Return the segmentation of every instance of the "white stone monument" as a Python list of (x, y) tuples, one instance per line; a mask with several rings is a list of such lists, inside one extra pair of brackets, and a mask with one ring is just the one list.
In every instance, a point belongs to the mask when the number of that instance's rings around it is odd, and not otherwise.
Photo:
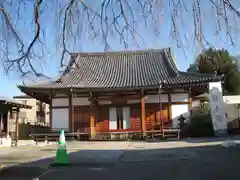
[(211, 110), (211, 114), (213, 126), (214, 131), (216, 136), (226, 136), (227, 134), (227, 120), (225, 114), (223, 100), (222, 91), (222, 87), (221, 82), (211, 82), (213, 83), (209, 83), (209, 97)]

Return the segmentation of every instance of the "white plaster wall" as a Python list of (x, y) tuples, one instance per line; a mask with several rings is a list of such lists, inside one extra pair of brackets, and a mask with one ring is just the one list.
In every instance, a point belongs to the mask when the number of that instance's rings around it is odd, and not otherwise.
[(172, 92), (179, 92), (177, 93), (181, 92), (184, 93), (185, 92), (184, 89), (174, 89), (176, 90), (172, 90)]
[(67, 94), (61, 93), (57, 94), (53, 97), (63, 97), (67, 96)]
[(101, 105), (108, 104), (112, 104), (112, 101), (103, 100), (105, 101), (100, 101), (98, 102), (100, 106)]
[(240, 104), (240, 95), (237, 95), (233, 96), (223, 96), (223, 100), (225, 104)]
[(63, 129), (67, 131), (69, 130), (69, 109), (67, 108), (61, 109), (63, 108), (59, 109), (54, 109), (53, 107), (52, 112), (52, 131), (60, 131), (58, 130)]
[(171, 102), (187, 102), (189, 97), (189, 94), (187, 93), (178, 93), (176, 94), (171, 94)]
[(240, 103), (240, 96), (238, 95), (234, 95), (236, 96), (223, 96), (224, 106), (225, 113), (227, 113), (227, 122), (230, 122), (236, 119), (240, 116), (240, 108), (239, 110), (238, 106)]
[[(159, 103), (159, 95), (147, 95), (145, 98), (145, 103)], [(168, 95), (166, 94), (161, 94), (160, 97), (160, 101), (163, 102), (168, 102)]]
[(69, 99), (67, 98), (52, 98), (52, 107), (67, 106), (69, 106)]
[[(189, 97), (189, 94), (187, 93), (178, 93), (176, 94), (171, 94), (171, 102), (187, 102)], [(145, 98), (145, 103), (159, 103), (159, 96), (158, 94), (156, 95), (146, 95)], [(168, 101), (168, 95), (166, 94), (161, 94), (160, 97), (160, 101), (164, 103), (167, 103)], [(141, 102), (140, 98), (139, 100), (127, 100), (127, 104), (137, 104)]]
[[(91, 105), (91, 101), (90, 103), (89, 98), (73, 98), (73, 105), (76, 106), (90, 106)], [(98, 102), (100, 105), (108, 104), (112, 104), (112, 102), (107, 100), (102, 100)]]
[[(176, 94), (171, 94), (171, 101), (174, 102), (187, 102), (188, 100), (188, 93), (178, 93)], [(52, 101), (52, 105), (53, 107), (62, 106), (67, 106), (69, 105), (68, 98), (53, 98)], [(76, 106), (88, 106), (91, 104), (89, 100), (88, 99), (90, 98), (73, 98), (73, 105)], [(145, 98), (145, 103), (159, 103), (159, 96), (158, 94), (156, 95), (146, 95)], [(160, 101), (166, 103), (168, 102), (168, 95), (166, 94), (161, 94), (160, 97)], [(136, 99), (134, 100), (127, 100), (127, 104), (137, 104), (141, 102), (141, 100), (140, 99)], [(104, 104), (112, 104), (111, 101), (99, 101), (99, 104), (103, 105)]]
[(179, 123), (178, 119), (181, 114), (186, 118), (187, 121), (190, 115), (190, 109), (189, 104), (175, 104), (173, 105), (172, 106), (172, 127), (175, 128), (179, 127)]
[(133, 100), (127, 100), (127, 104), (138, 104), (142, 101), (140, 99), (137, 99)]
[(227, 122), (230, 122), (238, 118), (240, 114), (240, 109), (237, 108), (238, 105), (236, 104), (224, 104), (225, 113), (227, 113)]
[(90, 98), (73, 98), (73, 105), (76, 106), (87, 106), (91, 104), (89, 100), (88, 99)]
[[(171, 102), (187, 102), (189, 97), (189, 94), (187, 93), (178, 93), (176, 94), (171, 94)], [(159, 95), (147, 95), (145, 99), (145, 103), (159, 103)], [(168, 95), (166, 94), (161, 94), (160, 97), (160, 101), (165, 103), (168, 102)]]

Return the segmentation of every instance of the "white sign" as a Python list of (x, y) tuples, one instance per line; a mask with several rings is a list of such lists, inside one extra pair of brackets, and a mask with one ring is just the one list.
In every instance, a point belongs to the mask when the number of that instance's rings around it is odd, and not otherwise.
[(213, 83), (209, 83), (209, 96), (211, 111), (212, 120), (214, 131), (225, 130), (227, 129), (227, 120), (225, 114), (223, 102), (222, 89), (222, 87), (221, 82), (211, 82)]

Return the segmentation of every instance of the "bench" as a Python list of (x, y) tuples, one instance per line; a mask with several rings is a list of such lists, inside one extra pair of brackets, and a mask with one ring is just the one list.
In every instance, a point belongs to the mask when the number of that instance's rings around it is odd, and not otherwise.
[[(49, 143), (49, 141), (53, 141), (58, 142), (59, 140), (59, 133), (33, 133), (29, 135), (36, 143), (36, 145), (37, 145), (39, 141), (47, 141), (45, 142)], [(65, 133), (65, 139), (68, 140), (75, 140), (73, 139), (78, 138), (82, 135), (86, 135), (88, 136), (88, 134), (86, 133), (82, 133), (78, 132), (76, 133)]]
[(170, 137), (174, 135), (177, 135), (178, 140), (180, 138), (180, 134), (181, 130), (177, 128), (168, 127), (164, 127), (164, 129), (160, 130), (147, 130), (146, 132), (147, 138), (155, 139), (153, 138), (155, 137), (159, 137), (159, 136), (163, 138), (168, 137)]
[(177, 135), (178, 140), (180, 138), (180, 134), (181, 130), (177, 128), (172, 128), (170, 129), (163, 129), (162, 136), (163, 138), (168, 137), (173, 135)]
[(119, 139), (132, 140), (133, 140), (133, 137), (137, 137), (141, 138), (142, 136), (142, 132), (136, 131), (128, 131), (126, 132), (110, 132), (111, 140), (115, 135), (115, 137), (119, 137)]
[(157, 136), (162, 136), (162, 131), (160, 130), (147, 130), (146, 132), (147, 138), (155, 139), (153, 138)]
[(113, 140), (115, 138), (121, 140), (119, 139), (132, 140), (134, 136), (138, 136), (141, 137), (142, 135), (142, 133), (138, 131), (128, 131), (124, 132), (104, 132), (96, 133), (95, 137), (92, 138), (92, 140)]

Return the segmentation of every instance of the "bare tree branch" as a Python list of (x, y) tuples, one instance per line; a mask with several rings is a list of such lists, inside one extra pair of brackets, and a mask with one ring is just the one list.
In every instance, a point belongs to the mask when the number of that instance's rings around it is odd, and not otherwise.
[[(61, 52), (59, 67), (61, 68), (65, 66), (66, 55), (70, 55), (75, 49), (79, 50), (82, 40), (88, 38), (90, 41), (100, 43), (104, 46), (104, 50), (107, 51), (112, 48), (112, 42), (118, 40), (122, 44), (125, 49), (132, 45), (144, 44), (145, 35), (141, 32), (143, 25), (151, 28), (156, 36), (161, 35), (162, 31), (166, 31), (165, 26), (170, 23), (170, 32), (174, 41), (179, 48), (184, 49), (189, 37), (192, 37), (193, 44), (198, 44), (203, 48), (206, 46), (215, 47), (208, 41), (206, 26), (211, 26), (216, 36), (221, 36), (224, 30), (229, 43), (234, 46), (236, 41), (233, 35), (239, 32), (238, 25), (240, 18), (240, 13), (234, 3), (229, 0), (130, 0), (104, 0), (100, 1), (80, 0), (70, 0), (66, 1), (58, 0), (49, 1), (45, 0), (36, 0), (32, 1), (22, 0), (4, 0), (0, 2), (0, 57), (4, 66), (6, 73), (15, 72), (19, 72), (23, 76), (30, 74), (37, 76), (44, 76), (39, 69), (39, 63), (43, 62), (44, 56), (49, 49), (48, 44), (49, 31), (57, 40), (55, 45), (57, 52)], [(26, 34), (22, 28), (28, 29), (30, 33)], [(47, 24), (48, 18), (53, 20)], [(28, 16), (32, 11), (33, 17)], [(206, 4), (209, 4), (209, 9), (206, 8)], [(192, 26), (185, 29), (190, 23)], [(208, 17), (205, 16), (207, 10)], [(25, 20), (27, 25), (24, 25)], [(24, 27), (29, 25), (29, 28)]]
[[(21, 47), (18, 52), (22, 55), (19, 58), (15, 59), (8, 59), (4, 62), (6, 66), (5, 67), (6, 72), (8, 73), (11, 67), (12, 69), (13, 65), (17, 65), (18, 68), (23, 76), (31, 71), (37, 76), (41, 76), (43, 74), (38, 73), (35, 68), (32, 64), (31, 59), (31, 52), (34, 45), (38, 39), (40, 35), (40, 21), (39, 12), (40, 6), (43, 1), (44, 0), (37, 0), (34, 9), (34, 20), (36, 25), (36, 29), (35, 34), (32, 41), (30, 43), (25, 52), (24, 49), (24, 45), (22, 41), (20, 39), (17, 33), (13, 27), (11, 22), (8, 16), (3, 7), (2, 6), (1, 10), (5, 18), (5, 20), (7, 24), (10, 28), (15, 38), (16, 37), (18, 41), (19, 43), (20, 41)], [(28, 63), (30, 70), (26, 71), (23, 71), (22, 67), (26, 64), (24, 63)]]

